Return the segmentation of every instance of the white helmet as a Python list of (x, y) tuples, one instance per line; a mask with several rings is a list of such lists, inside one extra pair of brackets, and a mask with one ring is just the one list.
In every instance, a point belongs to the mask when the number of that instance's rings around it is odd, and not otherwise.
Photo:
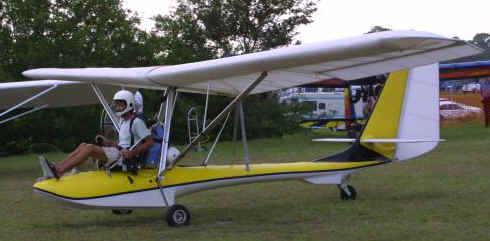
[(170, 147), (168, 148), (167, 157), (167, 161), (173, 161), (180, 155), (180, 151), (176, 148), (174, 147)]
[(125, 105), (126, 103), (126, 107), (125, 109), (121, 111), (116, 111), (115, 109), (115, 114), (119, 116), (121, 116), (129, 112), (134, 110), (134, 97), (133, 93), (127, 90), (121, 90), (117, 92), (116, 93), (113, 98), (114, 104), (114, 109), (115, 107), (115, 102), (118, 101), (124, 101)]

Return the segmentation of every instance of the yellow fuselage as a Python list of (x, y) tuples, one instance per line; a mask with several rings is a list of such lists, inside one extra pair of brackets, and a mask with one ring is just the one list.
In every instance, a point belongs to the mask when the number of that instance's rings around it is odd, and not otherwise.
[[(65, 175), (59, 180), (49, 179), (35, 183), (33, 187), (35, 191), (60, 201), (68, 202), (80, 206), (111, 207), (152, 207), (165, 206), (156, 179), (157, 171), (153, 169), (141, 169), (136, 176), (126, 172), (114, 171), (109, 175), (104, 171), (95, 171), (83, 172), (72, 175)], [(257, 164), (251, 165), (250, 172), (246, 170), (244, 165), (217, 165), (186, 167), (177, 166), (171, 170), (167, 171), (160, 184), (169, 194), (171, 198), (203, 190), (225, 186), (256, 182), (286, 179), (305, 179), (339, 175), (341, 181), (342, 176), (361, 168), (381, 164), (378, 160), (367, 162), (307, 162), (276, 164)], [(333, 178), (328, 184), (336, 182)]]

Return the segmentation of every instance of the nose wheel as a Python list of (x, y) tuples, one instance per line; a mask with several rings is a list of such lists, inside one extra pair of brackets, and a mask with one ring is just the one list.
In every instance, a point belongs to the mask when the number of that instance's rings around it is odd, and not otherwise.
[(338, 186), (340, 193), (340, 198), (343, 200), (355, 200), (357, 195), (356, 189), (353, 186), (345, 184), (340, 184)]
[(190, 213), (185, 206), (177, 204), (170, 206), (167, 210), (166, 216), (167, 220), (169, 226), (179, 227), (180, 226), (189, 225), (190, 223), (190, 217), (191, 219)]

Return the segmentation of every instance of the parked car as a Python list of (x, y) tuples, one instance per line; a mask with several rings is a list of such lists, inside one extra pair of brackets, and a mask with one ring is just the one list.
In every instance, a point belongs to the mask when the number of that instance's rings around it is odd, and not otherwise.
[(455, 119), (473, 115), (482, 113), (482, 110), (480, 108), (471, 106), (465, 105), (461, 103), (450, 101), (446, 99), (441, 99), (440, 102), (440, 117), (443, 119)]
[(480, 84), (478, 83), (467, 83), (469, 84), (465, 84), (462, 89), (463, 92), (474, 92), (472, 93), (480, 92)]

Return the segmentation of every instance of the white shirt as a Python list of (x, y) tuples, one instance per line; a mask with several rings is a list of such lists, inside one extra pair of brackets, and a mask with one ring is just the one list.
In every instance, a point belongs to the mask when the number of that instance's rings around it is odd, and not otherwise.
[[(127, 120), (121, 119), (120, 123), (119, 140), (119, 146), (120, 146), (127, 149), (130, 148), (131, 144), (131, 134), (129, 130), (131, 119)], [(132, 127), (132, 131), (134, 138), (134, 143), (132, 144), (136, 144), (141, 138), (145, 138), (151, 134), (150, 130), (147, 128), (145, 123), (139, 118), (135, 118)]]
[(135, 107), (135, 112), (137, 115), (143, 113), (143, 98), (140, 92), (138, 91), (136, 91), (134, 95)]

